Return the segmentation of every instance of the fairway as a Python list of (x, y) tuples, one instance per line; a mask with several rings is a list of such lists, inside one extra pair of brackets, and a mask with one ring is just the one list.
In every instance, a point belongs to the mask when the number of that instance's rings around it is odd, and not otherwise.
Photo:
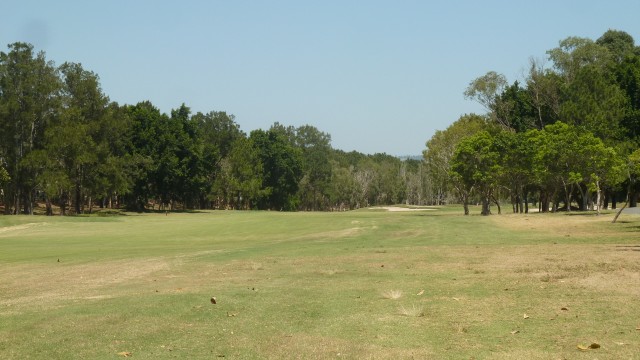
[(545, 214), (482, 216), (461, 216), (462, 208), (444, 208), (428, 211), (393, 212), (380, 209), (345, 212), (296, 213), (224, 211), (89, 217), (0, 216), (0, 359), (115, 359), (119, 358), (288, 359), (637, 359), (640, 339), (640, 215), (623, 214), (616, 224), (610, 224), (614, 214)]

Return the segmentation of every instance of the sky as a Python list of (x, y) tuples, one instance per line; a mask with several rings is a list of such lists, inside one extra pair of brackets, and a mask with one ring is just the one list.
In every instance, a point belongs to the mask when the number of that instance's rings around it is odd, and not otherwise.
[(464, 98), (463, 92), (472, 80), (491, 70), (504, 74), (510, 82), (524, 79), (530, 57), (546, 61), (546, 51), (558, 46), (559, 41), (570, 36), (586, 37), (595, 40), (609, 29), (627, 31), (640, 45), (640, 1), (544, 0), (531, 1), (503, 0), (465, 1), (375, 1), (326, 0), (322, 1), (237, 0), (181, 1), (123, 0), (97, 1), (47, 1), (22, 0), (5, 2), (0, 13), (0, 51), (8, 52), (7, 44), (19, 41), (30, 43), (58, 65), (67, 61), (78, 63), (99, 75), (103, 92), (119, 104), (134, 104), (147, 99), (166, 114), (184, 103), (194, 112), (225, 111), (233, 115), (242, 130), (267, 129), (276, 122), (294, 126), (311, 125), (331, 135), (333, 148), (342, 150), (395, 155), (420, 155), (434, 132), (445, 129), (464, 113), (485, 113), (480, 105)]

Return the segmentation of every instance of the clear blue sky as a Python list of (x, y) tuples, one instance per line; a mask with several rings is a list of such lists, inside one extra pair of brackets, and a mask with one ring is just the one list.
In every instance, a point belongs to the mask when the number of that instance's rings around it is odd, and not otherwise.
[(66, 61), (78, 62), (100, 76), (104, 92), (115, 102), (133, 104), (148, 99), (165, 113), (185, 102), (194, 112), (223, 111), (236, 115), (237, 122), (246, 133), (257, 128), (267, 129), (275, 122), (297, 126), (309, 124), (331, 134), (333, 148), (367, 153), (384, 152), (394, 155), (420, 154), (435, 131), (444, 129), (464, 113), (483, 111), (480, 106), (464, 99), (463, 92), (471, 80), (492, 70), (505, 74), (510, 82), (522, 78), (530, 56), (546, 59), (545, 52), (570, 35), (596, 39), (610, 28), (628, 32), (640, 44), (640, 0), (572, 1), (566, 0), (510, 1), (487, 0), (483, 1), (256, 1), (162, 1), (138, 0), (82, 1), (20, 1), (5, 1), (0, 14), (0, 50), (7, 52), (6, 45), (17, 41), (30, 42), (58, 65)]

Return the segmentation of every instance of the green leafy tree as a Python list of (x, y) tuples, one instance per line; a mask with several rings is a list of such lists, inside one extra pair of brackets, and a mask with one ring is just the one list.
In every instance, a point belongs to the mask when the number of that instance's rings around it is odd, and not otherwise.
[(235, 121), (235, 117), (224, 112), (218, 112), (212, 111), (206, 114), (198, 113), (191, 118), (198, 130), (198, 137), (202, 144), (202, 158), (204, 189), (202, 192), (202, 200), (206, 199), (211, 202), (211, 206), (218, 206), (226, 202), (218, 196), (227, 192), (227, 190), (223, 184), (227, 184), (226, 180), (220, 177), (228, 176), (228, 168), (229, 164), (228, 157), (236, 141), (246, 135), (240, 130), (239, 126)]
[(542, 129), (545, 125), (553, 123), (559, 119), (561, 100), (561, 91), (563, 84), (562, 78), (556, 73), (544, 67), (543, 63), (534, 59), (530, 59), (529, 69), (529, 73), (526, 80), (526, 89), (529, 94), (530, 103), (535, 112), (536, 116), (535, 128)]
[(298, 197), (300, 200), (300, 208), (307, 210), (320, 210), (327, 209), (329, 205), (329, 183), (331, 179), (332, 172), (332, 168), (329, 161), (332, 149), (330, 144), (331, 138), (329, 134), (325, 133), (310, 125), (306, 125), (300, 127), (295, 130), (295, 146), (301, 150), (302, 162), (302, 177), (299, 182)]
[(61, 85), (57, 70), (52, 62), (47, 61), (44, 52), (35, 53), (32, 45), (18, 42), (9, 45), (9, 53), (0, 52), (0, 160), (10, 178), (3, 187), (5, 214), (23, 212), (32, 215), (36, 189), (36, 172), (22, 161), (33, 151), (43, 147), (45, 130), (54, 117), (59, 105), (58, 93)]
[(531, 132), (523, 132), (515, 133), (507, 131), (500, 131), (494, 137), (494, 146), (501, 155), (500, 161), (501, 167), (501, 172), (499, 182), (501, 186), (509, 191), (514, 213), (518, 213), (528, 212), (528, 196), (532, 186), (535, 182), (535, 178), (532, 169), (532, 165), (534, 150), (531, 146), (529, 139)]
[(495, 145), (495, 138), (488, 131), (481, 131), (476, 134), (461, 141), (456, 148), (454, 155), (451, 162), (451, 170), (452, 176), (466, 188), (475, 190), (480, 197), (482, 206), (481, 215), (490, 215), (490, 205), (494, 198), (494, 192), (499, 181), (503, 169), (500, 161), (501, 155), (498, 148)]
[(599, 44), (588, 38), (573, 37), (569, 37), (559, 42), (559, 47), (546, 51), (549, 57), (559, 75), (562, 76), (567, 84), (572, 83), (582, 68), (586, 66), (592, 66), (601, 68), (605, 67), (611, 56), (610, 52), (606, 47)]
[(496, 108), (496, 118), (503, 119), (502, 121), (508, 128), (518, 132), (522, 132), (535, 127), (538, 120), (536, 110), (530, 97), (530, 92), (520, 86), (517, 80), (513, 85), (507, 87), (499, 97), (498, 103), (503, 104)]
[(68, 179), (73, 183), (73, 202), (76, 215), (83, 212), (83, 207), (86, 195), (89, 199), (96, 189), (91, 186), (97, 184), (98, 150), (98, 142), (100, 126), (104, 119), (109, 101), (108, 97), (102, 93), (99, 82), (99, 77), (94, 73), (85, 69), (79, 64), (66, 62), (59, 68), (63, 78), (62, 109), (57, 120), (48, 130), (47, 148), (53, 158), (57, 158), (63, 167)]
[(127, 196), (127, 205), (131, 210), (144, 211), (150, 200), (158, 197), (159, 193), (158, 176), (161, 152), (166, 146), (161, 146), (161, 139), (165, 130), (165, 125), (168, 121), (167, 116), (163, 114), (150, 101), (145, 101), (132, 106), (127, 107), (128, 116), (131, 122), (131, 140), (128, 151), (137, 170), (135, 174), (131, 192)]
[(485, 117), (479, 115), (471, 114), (462, 116), (444, 131), (437, 131), (426, 144), (426, 149), (423, 154), (426, 169), (425, 170), (429, 177), (432, 185), (432, 203), (436, 205), (442, 204), (449, 198), (448, 193), (454, 192), (463, 204), (465, 209), (465, 214), (469, 214), (468, 206), (471, 189), (462, 182), (457, 177), (453, 177), (450, 172), (451, 164), (457, 146), (462, 140), (475, 134), (484, 129), (489, 127), (488, 123)]
[(464, 92), (465, 98), (475, 100), (485, 108), (489, 117), (504, 128), (511, 130), (512, 126), (508, 117), (512, 110), (513, 103), (510, 101), (505, 101), (501, 97), (509, 85), (505, 76), (494, 71), (490, 71), (484, 75), (477, 78), (472, 81)]
[[(575, 190), (581, 193), (581, 207), (584, 211), (589, 200), (587, 194), (589, 189), (599, 191), (602, 182), (614, 183), (620, 180), (618, 173), (620, 165), (615, 152), (611, 147), (607, 147), (603, 142), (592, 134), (573, 126), (559, 122), (546, 126), (543, 130), (531, 135), (531, 140), (536, 150), (533, 162), (533, 169), (540, 184), (551, 192), (550, 199), (555, 199), (559, 194), (563, 194), (566, 210), (571, 212), (572, 195)], [(548, 200), (542, 199), (542, 208), (544, 212), (548, 208)], [(553, 210), (557, 210), (557, 204), (554, 203)]]
[(250, 133), (250, 139), (258, 151), (260, 162), (263, 166), (263, 185), (264, 197), (258, 202), (258, 207), (262, 209), (283, 210), (296, 210), (298, 203), (296, 196), (298, 188), (299, 181), (302, 176), (302, 157), (300, 149), (293, 146), (286, 133), (284, 133), (277, 128), (267, 131), (261, 130), (255, 130)]
[(259, 201), (265, 196), (263, 188), (263, 181), (264, 171), (259, 152), (257, 147), (253, 144), (251, 140), (245, 137), (239, 137), (234, 141), (227, 157), (221, 160), (219, 175), (215, 178), (214, 190), (211, 194), (211, 200), (215, 202), (219, 208), (251, 209), (257, 206)]

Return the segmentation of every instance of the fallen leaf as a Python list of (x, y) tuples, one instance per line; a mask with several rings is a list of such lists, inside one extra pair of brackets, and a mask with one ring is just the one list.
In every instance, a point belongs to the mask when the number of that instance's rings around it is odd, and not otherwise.
[(459, 301), (460, 301), (460, 299), (455, 297), (453, 297), (454, 300)]
[(118, 353), (117, 354), (117, 355), (125, 357), (129, 357), (133, 355), (132, 354), (131, 352), (123, 351)]
[(566, 307), (562, 307), (561, 310), (564, 311), (568, 311), (568, 308)]
[(523, 317), (524, 319), (528, 319), (530, 317), (526, 314), (524, 314)]
[(597, 349), (601, 347), (601, 345), (597, 343), (592, 343), (588, 346), (586, 346), (581, 344), (577, 345), (577, 348), (583, 351), (585, 351), (591, 349)]
[(227, 316), (229, 317), (233, 317), (237, 316), (237, 313), (231, 313), (227, 312)]
[(421, 295), (424, 294), (424, 290), (421, 290), (420, 292), (415, 295), (419, 296)]
[(519, 330), (515, 330), (510, 332), (512, 333), (510, 334), (514, 335), (519, 333)]
[(615, 342), (617, 345), (622, 346), (627, 345), (623, 342)]
[(211, 301), (212, 304), (217, 304), (216, 298), (215, 297), (211, 297), (210, 301)]

